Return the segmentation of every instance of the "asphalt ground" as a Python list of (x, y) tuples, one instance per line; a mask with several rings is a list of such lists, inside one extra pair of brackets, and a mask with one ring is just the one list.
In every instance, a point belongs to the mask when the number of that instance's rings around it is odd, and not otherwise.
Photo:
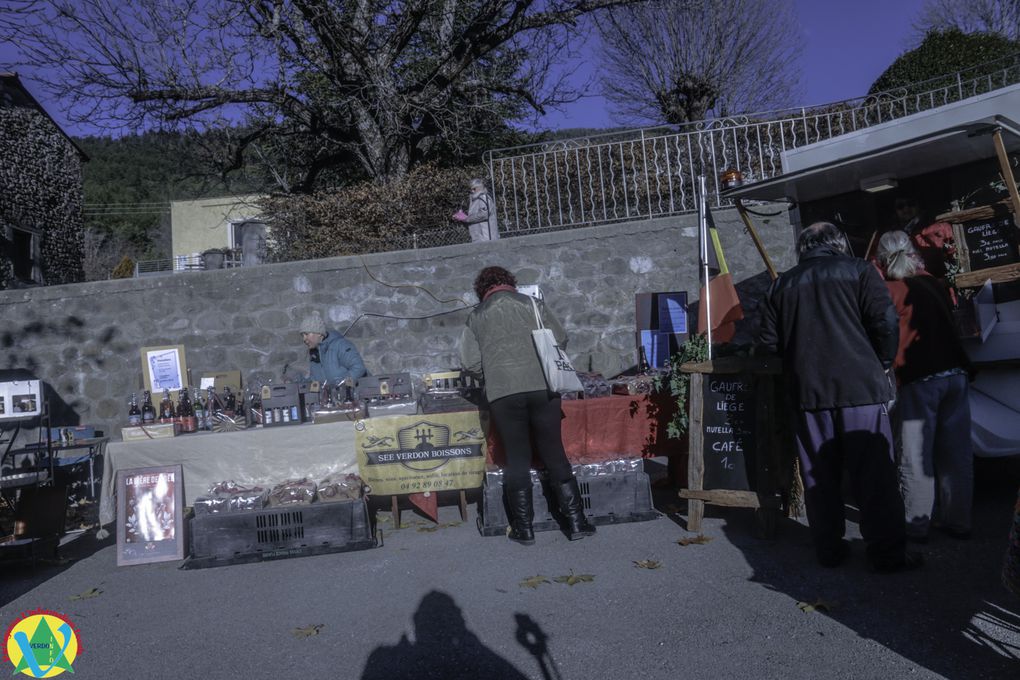
[[(79, 630), (82, 652), (73, 665), (75, 678), (534, 678), (538, 679), (701, 678), (924, 678), (995, 679), (1020, 678), (1020, 601), (1002, 587), (999, 577), (1020, 476), (1020, 458), (979, 461), (974, 538), (965, 542), (936, 533), (925, 547), (926, 565), (919, 571), (879, 576), (868, 569), (856, 524), (847, 523), (854, 553), (848, 564), (835, 570), (816, 566), (804, 520), (783, 520), (774, 540), (755, 539), (750, 510), (709, 508), (702, 533), (709, 541), (682, 546), (676, 541), (695, 536), (684, 529), (684, 507), (671, 492), (657, 499), (665, 514), (657, 520), (600, 527), (595, 537), (571, 543), (561, 533), (543, 532), (531, 548), (477, 533), (474, 506), (462, 524), (456, 506), (441, 507), (440, 526), (405, 512), (406, 528), (393, 530), (389, 512), (377, 512), (384, 545), (371, 550), (199, 570), (181, 570), (176, 562), (117, 568), (113, 538), (97, 542), (91, 532), (62, 548), (62, 561), (21, 566), (0, 565), (0, 621), (4, 629), (23, 612), (43, 607), (65, 614)], [(554, 580), (570, 574), (592, 576), (571, 586)], [(659, 561), (658, 569), (639, 568), (635, 561)], [(820, 604), (823, 608), (805, 612), (797, 603)]]

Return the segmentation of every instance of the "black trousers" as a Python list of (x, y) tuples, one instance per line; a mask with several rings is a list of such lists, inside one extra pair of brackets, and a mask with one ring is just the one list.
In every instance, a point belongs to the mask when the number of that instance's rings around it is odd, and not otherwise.
[(522, 488), (530, 485), (530, 469), (533, 452), (537, 453), (548, 472), (552, 483), (557, 484), (571, 480), (573, 475), (561, 440), (561, 400), (558, 394), (542, 390), (511, 395), (492, 401), (489, 406), (492, 421), (498, 433), (506, 455), (505, 482), (507, 488)]

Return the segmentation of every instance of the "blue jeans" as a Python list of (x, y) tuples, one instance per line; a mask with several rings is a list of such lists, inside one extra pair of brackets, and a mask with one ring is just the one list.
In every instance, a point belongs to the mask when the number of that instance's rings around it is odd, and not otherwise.
[(949, 529), (963, 532), (970, 531), (973, 496), (973, 461), (967, 375), (960, 374), (909, 383), (900, 388), (896, 407), (892, 413), (902, 496), (904, 500), (908, 536), (926, 537), (933, 518)]

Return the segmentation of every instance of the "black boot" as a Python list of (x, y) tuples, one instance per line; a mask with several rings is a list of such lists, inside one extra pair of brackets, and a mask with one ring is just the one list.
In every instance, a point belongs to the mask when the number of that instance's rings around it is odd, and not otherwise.
[(507, 535), (510, 540), (525, 545), (534, 545), (533, 519), (534, 515), (532, 486), (530, 484), (521, 488), (505, 488), (508, 512), (509, 526)]
[(555, 485), (561, 513), (565, 516), (567, 537), (571, 541), (594, 535), (596, 531), (595, 526), (591, 524), (584, 513), (583, 503), (577, 480), (573, 477), (568, 481)]

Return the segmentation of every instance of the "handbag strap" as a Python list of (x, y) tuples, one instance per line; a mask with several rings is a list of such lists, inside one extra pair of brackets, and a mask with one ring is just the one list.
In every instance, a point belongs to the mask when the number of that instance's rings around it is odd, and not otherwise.
[(544, 327), (539, 312), (535, 298), (529, 296), (533, 309), (535, 317), (536, 323), (538, 329), (543, 329)]

